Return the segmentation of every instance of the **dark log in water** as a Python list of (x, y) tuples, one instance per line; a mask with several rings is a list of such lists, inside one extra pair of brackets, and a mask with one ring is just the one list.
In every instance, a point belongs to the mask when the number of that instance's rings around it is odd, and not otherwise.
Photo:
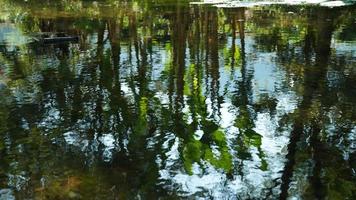
[(69, 42), (78, 42), (79, 40), (80, 39), (76, 36), (66, 36), (64, 37), (59, 37), (47, 38), (43, 38), (42, 41), (43, 43), (48, 44), (54, 43)]

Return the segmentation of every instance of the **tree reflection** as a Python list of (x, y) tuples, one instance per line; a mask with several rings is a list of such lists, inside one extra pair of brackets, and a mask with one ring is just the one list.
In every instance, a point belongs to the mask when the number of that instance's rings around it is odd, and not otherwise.
[[(80, 36), (80, 42), (45, 45), (29, 42), (20, 45), (2, 44), (0, 52), (1, 75), (0, 96), (0, 188), (11, 188), (17, 198), (64, 199), (169, 197), (174, 198), (199, 196), (217, 198), (224, 196), (235, 198), (276, 198), (285, 199), (289, 196), (307, 198), (353, 198), (355, 193), (355, 155), (354, 151), (355, 113), (353, 86), (353, 55), (338, 53), (340, 49), (333, 46), (334, 32), (345, 38), (352, 19), (353, 9), (332, 10), (315, 8), (274, 7), (254, 10), (245, 8), (223, 10), (214, 8), (182, 5), (170, 2), (163, 5), (149, 1), (70, 4), (60, 0), (52, 13), (20, 2), (1, 1), (12, 10), (9, 19), (24, 36), (32, 37), (33, 32), (64, 32)], [(264, 81), (258, 73), (264, 70), (255, 66), (267, 66), (284, 75), (270, 75), (275, 82), (270, 90), (258, 88)], [(298, 99), (296, 107), (287, 112), (283, 96)], [(17, 12), (29, 11), (22, 19), (13, 19)], [(267, 54), (274, 59), (268, 63), (258, 60)], [(67, 15), (65, 19), (58, 17), (59, 10)], [(283, 134), (287, 135), (287, 143), (282, 141)], [(296, 14), (292, 16), (288, 9), (293, 9)], [(267, 151), (278, 146), (277, 152)], [(263, 129), (263, 125), (273, 128)]]

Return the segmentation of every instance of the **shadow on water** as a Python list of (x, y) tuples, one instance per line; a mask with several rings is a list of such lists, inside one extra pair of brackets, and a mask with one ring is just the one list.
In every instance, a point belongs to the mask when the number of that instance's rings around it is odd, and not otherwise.
[[(355, 70), (356, 54), (355, 7), (321, 8), (313, 6), (280, 6), (220, 9), (174, 1), (107, 1), (59, 1), (41, 4), (1, 0), (0, 22), (0, 199), (160, 199), (202, 198), (221, 199), (286, 199), (290, 197), (306, 199), (354, 199), (356, 192), (356, 105)], [(80, 38), (78, 42), (69, 41), (53, 44), (36, 43), (34, 39), (44, 33), (63, 33)]]

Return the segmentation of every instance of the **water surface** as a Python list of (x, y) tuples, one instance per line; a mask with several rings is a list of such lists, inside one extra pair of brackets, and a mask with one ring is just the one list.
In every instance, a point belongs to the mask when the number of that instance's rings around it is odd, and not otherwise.
[[(279, 6), (219, 9), (200, 5), (191, 5), (184, 1), (95, 1), (40, 1), (0, 0), (0, 199), (245, 199), (356, 199), (356, 7), (324, 8), (313, 6)], [(60, 33), (79, 37), (79, 41), (45, 44), (35, 39), (44, 33)]]

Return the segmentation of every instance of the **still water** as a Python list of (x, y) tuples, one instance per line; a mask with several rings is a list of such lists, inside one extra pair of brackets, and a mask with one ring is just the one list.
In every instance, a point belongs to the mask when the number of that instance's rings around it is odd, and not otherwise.
[[(182, 1), (47, 1), (0, 0), (0, 199), (276, 199), (356, 199), (356, 7), (322, 8), (314, 6), (279, 6), (219, 9)], [(77, 37), (75, 41), (47, 43), (37, 39), (45, 34), (57, 33)]]

